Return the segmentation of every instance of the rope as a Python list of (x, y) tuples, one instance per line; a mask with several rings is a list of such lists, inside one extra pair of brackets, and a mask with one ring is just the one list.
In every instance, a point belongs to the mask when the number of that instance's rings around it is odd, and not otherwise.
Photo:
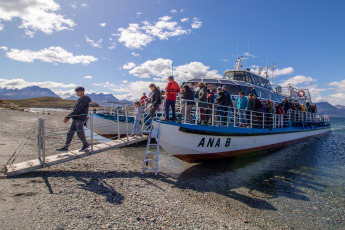
[[(5, 166), (3, 167), (6, 168), (7, 166), (11, 166), (15, 160), (18, 155), (26, 144), (27, 142), (30, 138), (31, 137), (27, 137), (26, 139), (21, 142), (10, 158), (7, 162)], [(29, 135), (37, 126), (38, 122), (37, 120), (29, 130)]]

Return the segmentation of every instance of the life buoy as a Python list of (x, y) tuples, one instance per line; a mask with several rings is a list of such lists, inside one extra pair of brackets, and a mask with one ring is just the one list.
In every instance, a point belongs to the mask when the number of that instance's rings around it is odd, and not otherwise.
[(304, 97), (305, 96), (305, 92), (303, 90), (299, 90), (298, 92), (297, 90), (297, 95), (300, 97)]

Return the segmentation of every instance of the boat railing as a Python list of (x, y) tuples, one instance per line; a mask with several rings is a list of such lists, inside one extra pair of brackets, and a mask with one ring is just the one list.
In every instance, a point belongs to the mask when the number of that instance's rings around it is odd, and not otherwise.
[[(329, 118), (316, 113), (304, 112), (293, 110), (289, 110), (281, 114), (271, 113), (256, 111), (252, 111), (244, 109), (238, 109), (233, 107), (220, 105), (213, 103), (203, 102), (195, 100), (181, 100), (181, 123), (187, 123), (217, 126), (237, 127), (252, 128), (275, 128), (298, 127), (312, 127), (321, 122), (325, 125), (329, 125)], [(190, 111), (190, 116), (188, 115), (188, 111)]]

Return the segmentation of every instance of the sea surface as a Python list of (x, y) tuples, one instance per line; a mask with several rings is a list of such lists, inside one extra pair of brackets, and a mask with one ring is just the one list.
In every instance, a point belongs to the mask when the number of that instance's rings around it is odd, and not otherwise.
[[(195, 190), (206, 195), (210, 199), (215, 200), (221, 205), (226, 204), (229, 214), (240, 216), (243, 220), (264, 229), (345, 229), (345, 118), (332, 118), (332, 131), (326, 134), (283, 149), (271, 152), (262, 152), (239, 157), (196, 164), (185, 163), (170, 156), (162, 149), (160, 153), (160, 172), (177, 178), (176, 186), (187, 189)], [(128, 149), (124, 151), (145, 151), (145, 145)]]

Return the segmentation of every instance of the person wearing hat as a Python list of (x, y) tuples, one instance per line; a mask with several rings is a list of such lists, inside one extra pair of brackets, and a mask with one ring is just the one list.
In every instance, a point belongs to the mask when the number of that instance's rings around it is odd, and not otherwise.
[(73, 138), (75, 132), (77, 132), (78, 138), (82, 141), (83, 145), (80, 151), (84, 151), (89, 149), (90, 146), (86, 139), (83, 127), (88, 115), (89, 108), (89, 104), (91, 101), (90, 97), (89, 97), (84, 94), (85, 92), (85, 88), (81, 86), (80, 86), (75, 89), (76, 94), (79, 98), (75, 104), (71, 112), (64, 118), (63, 122), (66, 123), (71, 119), (73, 120), (67, 135), (66, 141), (64, 147), (55, 150), (63, 152), (68, 150), (68, 148)]
[(172, 121), (175, 121), (176, 119), (175, 109), (176, 97), (177, 93), (181, 92), (180, 91), (180, 88), (178, 84), (174, 81), (174, 77), (173, 76), (169, 76), (168, 80), (169, 80), (165, 89), (166, 91), (166, 100), (165, 104), (166, 120), (169, 120), (169, 107), (171, 107), (172, 113)]

